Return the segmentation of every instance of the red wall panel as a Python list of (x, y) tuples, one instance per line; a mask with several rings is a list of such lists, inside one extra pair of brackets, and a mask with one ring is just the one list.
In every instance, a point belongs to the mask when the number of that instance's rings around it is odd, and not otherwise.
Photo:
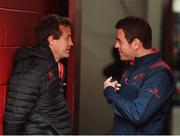
[(0, 124), (0, 134), (4, 133), (2, 132), (3, 128), (2, 130), (3, 126), (4, 125)]
[(3, 122), (3, 117), (5, 106), (7, 95), (7, 86), (0, 86), (0, 91), (1, 89), (0, 94), (0, 99), (1, 97), (0, 102), (0, 134), (4, 133), (2, 132), (3, 128), (2, 129), (3, 125), (2, 126)]
[(5, 44), (5, 38), (6, 34), (5, 27), (5, 11), (0, 10), (0, 46)]
[(0, 92), (1, 99), (0, 100), (0, 114), (1, 112), (0, 117), (0, 124), (2, 124), (3, 120), (3, 115), (5, 106), (6, 98), (6, 90), (7, 86), (0, 86), (1, 91)]
[(42, 13), (43, 13), (45, 9), (45, 5), (47, 0), (0, 0), (0, 8), (2, 8), (8, 10), (8, 9), (27, 11), (38, 11)]
[(37, 23), (38, 20), (42, 14), (38, 14), (22, 12), (16, 13), (18, 12), (7, 12), (6, 24), (6, 34), (7, 32), (6, 38), (6, 42), (5, 46), (13, 46), (32, 45), (34, 42), (34, 28)]
[(13, 59), (15, 51), (16, 48), (0, 48), (0, 85), (6, 85), (8, 81), (9, 76), (11, 72), (13, 63)]
[(25, 12), (9, 11), (1, 10), (0, 8), (0, 32), (1, 30), (0, 37), (0, 46), (8, 46), (12, 47), (13, 46), (32, 45), (34, 42), (34, 28), (37, 23), (39, 18), (44, 14), (40, 13), (36, 13), (36, 14), (32, 12)]

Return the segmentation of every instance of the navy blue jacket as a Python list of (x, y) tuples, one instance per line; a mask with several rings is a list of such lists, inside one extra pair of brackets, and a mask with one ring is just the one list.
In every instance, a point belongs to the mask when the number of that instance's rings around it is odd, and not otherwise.
[(174, 89), (174, 84), (172, 75), (170, 67), (166, 63), (161, 60), (159, 53), (153, 53), (139, 58), (135, 58), (134, 65), (131, 65), (123, 74), (122, 78), (120, 82), (121, 88), (119, 92), (116, 92), (114, 88), (109, 86), (110, 87), (105, 88), (104, 93), (108, 103), (112, 105), (112, 108), (115, 115), (114, 117), (113, 130), (113, 134), (162, 134), (166, 126), (167, 118), (171, 108), (171, 97), (173, 93)]

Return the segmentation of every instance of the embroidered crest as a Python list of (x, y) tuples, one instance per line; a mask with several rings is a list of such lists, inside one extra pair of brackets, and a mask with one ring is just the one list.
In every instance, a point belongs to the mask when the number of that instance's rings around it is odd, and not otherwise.
[(137, 80), (141, 79), (144, 75), (144, 73), (140, 73), (136, 75), (133, 77), (133, 80)]
[(49, 79), (53, 79), (54, 77), (54, 73), (53, 75), (52, 71), (49, 71), (48, 73), (48, 77)]

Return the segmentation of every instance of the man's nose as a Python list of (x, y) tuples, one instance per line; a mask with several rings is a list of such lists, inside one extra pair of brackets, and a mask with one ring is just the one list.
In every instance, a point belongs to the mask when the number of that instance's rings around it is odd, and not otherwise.
[(70, 37), (69, 45), (72, 46), (74, 45), (71, 38)]
[(119, 48), (119, 46), (118, 42), (116, 42), (114, 47), (117, 48)]

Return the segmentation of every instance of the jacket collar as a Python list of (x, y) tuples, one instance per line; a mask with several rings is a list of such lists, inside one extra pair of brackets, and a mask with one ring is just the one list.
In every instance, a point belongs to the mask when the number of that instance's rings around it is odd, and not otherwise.
[(152, 49), (152, 53), (141, 57), (135, 57), (135, 59), (131, 61), (130, 62), (131, 65), (137, 65), (142, 64), (140, 65), (144, 64), (148, 64), (154, 62), (156, 60), (161, 58), (160, 52), (156, 49)]

